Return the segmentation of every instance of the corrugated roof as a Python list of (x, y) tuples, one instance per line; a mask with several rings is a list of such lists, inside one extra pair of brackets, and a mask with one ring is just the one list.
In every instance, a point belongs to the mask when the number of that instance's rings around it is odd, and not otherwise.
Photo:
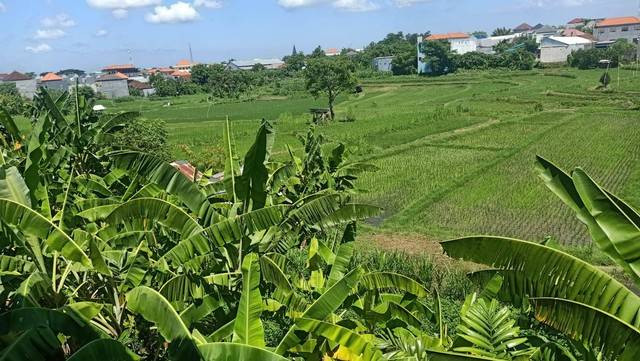
[(536, 33), (550, 33), (557, 32), (557, 29), (553, 27), (548, 25), (545, 25), (541, 27), (536, 29), (535, 32)]
[(4, 77), (3, 81), (18, 81), (31, 80), (32, 78), (24, 74), (15, 71), (9, 74)]
[(593, 43), (593, 41), (586, 39), (582, 37), (564, 37), (552, 36), (547, 39), (550, 39), (568, 45), (588, 44)]
[(636, 24), (640, 24), (640, 18), (632, 16), (628, 16), (630, 17), (623, 17), (607, 18), (597, 23), (596, 27), (601, 27), (616, 26)]
[(591, 40), (595, 40), (595, 38), (590, 34), (580, 31), (576, 29), (566, 29), (562, 32), (562, 36), (567, 37), (582, 37)]
[(425, 40), (429, 41), (442, 40), (461, 39), (465, 39), (470, 37), (470, 35), (466, 33), (458, 32), (452, 32), (454, 33), (438, 34), (433, 34), (425, 38)]
[(43, 82), (54, 81), (59, 81), (63, 80), (63, 78), (54, 73), (50, 72), (41, 78), (42, 83)]
[(127, 76), (119, 72), (117, 72), (113, 74), (108, 74), (102, 75), (95, 80), (97, 81), (106, 81), (123, 80), (127, 80), (128, 78)]

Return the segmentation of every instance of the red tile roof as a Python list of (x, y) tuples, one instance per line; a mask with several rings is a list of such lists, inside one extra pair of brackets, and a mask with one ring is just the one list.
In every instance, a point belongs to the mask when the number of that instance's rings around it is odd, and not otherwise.
[(340, 52), (340, 50), (336, 48), (330, 48), (325, 51), (325, 54), (330, 55), (339, 54)]
[(170, 76), (184, 78), (189, 78), (191, 77), (191, 73), (187, 71), (179, 70), (177, 70), (170, 74), (172, 75)]
[(128, 85), (129, 87), (141, 90), (149, 89), (153, 89), (153, 87), (152, 85), (148, 83), (144, 83), (139, 81), (133, 80), (132, 80), (128, 82)]
[(580, 24), (585, 22), (585, 19), (583, 18), (576, 18), (572, 19), (572, 20), (567, 23), (569, 24)]
[(3, 81), (18, 81), (31, 80), (32, 78), (25, 75), (16, 71), (13, 72), (9, 74), (4, 77)]
[(522, 23), (522, 24), (515, 28), (513, 29), (516, 31), (525, 31), (532, 30), (533, 28), (532, 26), (527, 23)]
[(433, 34), (425, 38), (425, 40), (429, 41), (440, 40), (461, 39), (469, 38), (470, 36), (469, 34), (460, 32), (452, 32), (454, 33), (438, 34)]
[(126, 64), (122, 65), (111, 65), (107, 66), (102, 69), (104, 71), (108, 71), (130, 69), (135, 69), (136, 67), (132, 64)]
[(576, 29), (566, 29), (562, 32), (562, 36), (567, 37), (582, 37), (591, 40), (595, 40), (595, 38), (590, 34), (580, 31)]
[(596, 27), (601, 27), (618, 26), (625, 25), (640, 24), (640, 18), (632, 16), (628, 16), (630, 17), (623, 17), (607, 18), (597, 23)]
[(98, 81), (104, 81), (123, 80), (127, 80), (128, 78), (127, 76), (119, 72), (117, 72), (113, 74), (108, 74), (102, 75), (96, 80)]
[(63, 80), (63, 78), (54, 73), (50, 72), (41, 78), (42, 83), (43, 82), (54, 81), (59, 81)]

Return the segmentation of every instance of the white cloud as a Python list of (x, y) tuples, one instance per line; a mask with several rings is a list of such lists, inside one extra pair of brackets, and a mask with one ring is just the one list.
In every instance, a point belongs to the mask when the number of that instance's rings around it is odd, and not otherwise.
[(34, 35), (34, 39), (57, 39), (65, 36), (66, 34), (63, 30), (59, 29), (38, 29)]
[(193, 4), (196, 7), (204, 7), (208, 8), (213, 9), (221, 8), (223, 5), (222, 1), (218, 0), (195, 0)]
[(428, 2), (432, 0), (393, 0), (393, 4), (397, 7), (407, 7), (412, 6), (418, 3)]
[(91, 6), (96, 8), (107, 9), (124, 9), (144, 7), (160, 4), (162, 0), (87, 0), (87, 3)]
[(41, 22), (42, 26), (48, 28), (66, 28), (71, 27), (76, 25), (75, 21), (67, 14), (59, 14), (53, 17), (48, 17), (44, 18)]
[(25, 47), (25, 51), (27, 51), (35, 54), (47, 52), (51, 51), (52, 49), (48, 44), (43, 43), (33, 46), (29, 46)]
[(335, 0), (332, 5), (336, 8), (349, 11), (359, 11), (359, 12), (376, 10), (380, 8), (380, 6), (368, 0)]
[(278, 0), (278, 4), (283, 7), (289, 9), (304, 7), (305, 7), (317, 4), (322, 2), (326, 2), (327, 1), (317, 0)]
[(107, 30), (103, 29), (99, 29), (95, 34), (96, 37), (103, 37), (108, 35), (110, 33)]
[(573, 7), (582, 6), (592, 2), (592, 0), (527, 0), (528, 5), (534, 7), (543, 7), (556, 6)]
[(173, 23), (190, 22), (196, 20), (199, 16), (197, 10), (189, 3), (180, 1), (169, 6), (156, 6), (153, 13), (147, 14), (146, 19), (148, 22), (155, 23)]
[(0, 2), (0, 12), (5, 12), (6, 10), (6, 5), (5, 7), (4, 3)]
[(117, 19), (123, 19), (127, 17), (128, 15), (128, 10), (126, 9), (116, 9), (112, 11), (112, 15)]

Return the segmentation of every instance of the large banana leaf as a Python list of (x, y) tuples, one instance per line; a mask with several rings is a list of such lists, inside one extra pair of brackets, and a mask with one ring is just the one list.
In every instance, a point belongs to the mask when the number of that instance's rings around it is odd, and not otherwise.
[(259, 347), (265, 347), (264, 336), (264, 331), (260, 316), (262, 312), (262, 299), (259, 288), (260, 284), (260, 265), (258, 257), (254, 252), (245, 256), (242, 265), (242, 280), (243, 288), (234, 325), (233, 342)]
[(223, 181), (227, 192), (232, 198), (234, 203), (237, 203), (237, 198), (236, 181), (240, 173), (240, 169), (238, 163), (235, 143), (231, 129), (231, 124), (227, 116), (223, 133), (224, 150), (225, 154), (225, 164)]
[(81, 348), (70, 357), (66, 361), (125, 361), (129, 360), (134, 361), (140, 358), (131, 352), (122, 344), (118, 341), (111, 339), (100, 339), (90, 342)]
[(48, 246), (55, 250), (60, 252), (67, 260), (78, 262), (87, 267), (91, 267), (91, 262), (89, 258), (81, 248), (65, 233), (53, 223), (32, 209), (14, 201), (4, 199), (0, 199), (0, 218), (7, 224), (14, 226), (27, 235), (33, 236), (42, 239), (46, 239)]
[(155, 198), (136, 198), (125, 203), (115, 208), (105, 221), (111, 225), (116, 225), (122, 222), (129, 223), (130, 220), (136, 220), (132, 223), (133, 227), (127, 227), (127, 231), (142, 231), (154, 228), (154, 224), (158, 223), (177, 232), (185, 239), (203, 231), (203, 228), (190, 216), (181, 208), (171, 203), (161, 199)]
[(128, 309), (143, 316), (148, 321), (155, 323), (161, 335), (168, 341), (186, 339), (190, 339), (191, 335), (188, 329), (178, 314), (168, 301), (158, 292), (145, 286), (139, 286), (130, 291), (126, 296)]
[(180, 313), (181, 318), (187, 327), (196, 322), (197, 322), (225, 304), (224, 300), (210, 295), (206, 295), (199, 304), (191, 303), (185, 310)]
[(410, 293), (420, 298), (424, 298), (428, 297), (429, 293), (426, 288), (416, 281), (406, 276), (395, 273), (387, 272), (371, 272), (363, 276), (360, 282), (361, 286), (368, 290), (379, 292), (387, 290), (398, 290)]
[(61, 354), (61, 345), (55, 333), (50, 329), (46, 327), (37, 327), (26, 331), (19, 336), (5, 348), (0, 350), (0, 361), (46, 361)]
[(11, 256), (0, 255), (0, 276), (9, 275), (17, 276), (30, 273), (36, 269), (35, 264), (32, 262), (22, 258)]
[(292, 287), (287, 276), (284, 273), (283, 269), (279, 266), (277, 262), (270, 258), (270, 255), (263, 255), (260, 259), (261, 274), (266, 282), (270, 282), (278, 288), (280, 292), (288, 293), (292, 292)]
[(477, 356), (469, 355), (433, 350), (427, 350), (426, 352), (428, 356), (428, 361), (504, 361), (497, 359)]
[(640, 330), (618, 318), (588, 305), (564, 299), (554, 298), (534, 298), (533, 301), (536, 307), (536, 319), (568, 335), (574, 339), (589, 344), (595, 349), (601, 350), (607, 359), (622, 361), (636, 361), (640, 352)]
[(283, 205), (277, 205), (246, 213), (239, 216), (222, 221), (204, 229), (199, 233), (195, 234), (189, 238), (182, 241), (164, 255), (163, 258), (179, 264), (184, 264), (199, 255), (204, 255), (211, 252), (214, 248), (240, 240), (242, 237), (276, 225), (281, 222), (284, 211), (288, 207)]
[(272, 352), (266, 349), (248, 345), (233, 343), (210, 343), (199, 346), (203, 361), (237, 361), (241, 360), (252, 361), (288, 361), (288, 359)]
[(20, 173), (16, 167), (10, 167), (6, 169), (0, 167), (0, 198), (12, 200), (27, 207), (31, 207), (30, 191)]
[(269, 176), (269, 172), (266, 166), (269, 159), (274, 140), (274, 131), (269, 121), (263, 120), (255, 139), (254, 143), (245, 155), (242, 174), (236, 183), (236, 190), (244, 205), (246, 210), (256, 210), (264, 207), (266, 203), (267, 193), (266, 189)]
[(348, 242), (340, 245), (333, 264), (330, 271), (327, 284), (327, 287), (331, 287), (345, 275), (348, 266), (351, 260), (353, 253), (353, 242)]
[[(360, 266), (349, 273), (325, 292), (306, 309), (300, 318), (306, 318), (318, 320), (323, 320), (340, 307), (350, 294), (356, 289), (364, 272)], [(282, 355), (293, 347), (299, 344), (301, 340), (296, 334), (296, 326), (291, 327), (278, 346), (275, 352)]]
[(379, 207), (370, 205), (350, 203), (342, 206), (337, 210), (327, 215), (320, 221), (320, 225), (327, 227), (331, 227), (342, 224), (366, 219), (377, 216), (381, 213), (382, 209)]
[[(639, 283), (640, 279), (636, 270), (632, 270), (630, 263), (633, 259), (625, 260), (608, 233), (618, 234), (614, 230), (618, 227), (605, 220), (616, 214), (619, 221), (626, 217), (635, 215), (638, 220), (637, 214), (623, 202), (599, 187), (583, 171), (578, 170), (571, 176), (555, 165), (547, 160), (538, 156), (536, 160), (536, 167), (546, 186), (576, 213), (577, 218), (586, 225), (592, 239), (601, 250), (630, 274)], [(608, 215), (602, 217), (598, 214), (591, 213), (595, 199), (588, 200), (583, 197), (599, 197), (599, 204), (609, 209)], [(605, 231), (601, 223), (603, 219), (609, 230)], [(578, 181), (582, 186), (582, 193), (577, 189)], [(636, 221), (636, 226), (640, 226), (640, 221)], [(636, 252), (631, 245), (631, 253)], [(595, 219), (597, 214), (600, 222)], [(592, 205), (587, 208), (587, 204)]]
[(117, 168), (126, 169), (131, 173), (144, 178), (148, 181), (156, 184), (162, 188), (168, 193), (177, 196), (193, 212), (199, 213), (202, 207), (208, 203), (206, 196), (194, 183), (173, 167), (163, 160), (150, 155), (137, 152), (121, 152), (113, 154), (112, 159), (114, 164)]
[(572, 175), (577, 190), (591, 216), (593, 217), (617, 252), (632, 271), (631, 275), (640, 285), (640, 224), (635, 224), (631, 217), (637, 216), (635, 212), (627, 214), (622, 210), (616, 202), (581, 169), (576, 169)]
[(0, 125), (4, 126), (7, 131), (11, 137), (13, 137), (14, 141), (21, 141), (21, 135), (19, 129), (5, 107), (0, 105)]
[(446, 253), (453, 258), (460, 258), (508, 271), (503, 274), (505, 284), (502, 289), (508, 290), (514, 297), (557, 297), (584, 303), (620, 318), (636, 327), (640, 325), (640, 298), (619, 282), (590, 264), (563, 252), (540, 244), (519, 240), (499, 237), (477, 236), (445, 241), (441, 243)]
[(330, 323), (312, 319), (302, 318), (296, 321), (296, 326), (300, 329), (310, 333), (315, 336), (320, 336), (329, 340), (346, 348), (363, 361), (378, 360), (382, 358), (382, 353), (362, 336), (344, 327)]
[(66, 311), (40, 308), (21, 308), (15, 310), (9, 311), (0, 315), (0, 336), (26, 331), (38, 328), (47, 328), (53, 331), (55, 334), (60, 333), (69, 337), (75, 341), (78, 345), (83, 345), (93, 340), (100, 338), (101, 334), (93, 328), (80, 317)]

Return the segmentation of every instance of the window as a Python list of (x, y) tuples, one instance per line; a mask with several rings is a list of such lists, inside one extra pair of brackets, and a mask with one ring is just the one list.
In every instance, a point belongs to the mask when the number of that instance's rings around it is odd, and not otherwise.
[(623, 27), (622, 27), (621, 31), (624, 32), (625, 32), (629, 31), (629, 27), (627, 26)]
[(616, 28), (612, 28), (611, 27), (610, 32), (615, 32), (618, 30)]

